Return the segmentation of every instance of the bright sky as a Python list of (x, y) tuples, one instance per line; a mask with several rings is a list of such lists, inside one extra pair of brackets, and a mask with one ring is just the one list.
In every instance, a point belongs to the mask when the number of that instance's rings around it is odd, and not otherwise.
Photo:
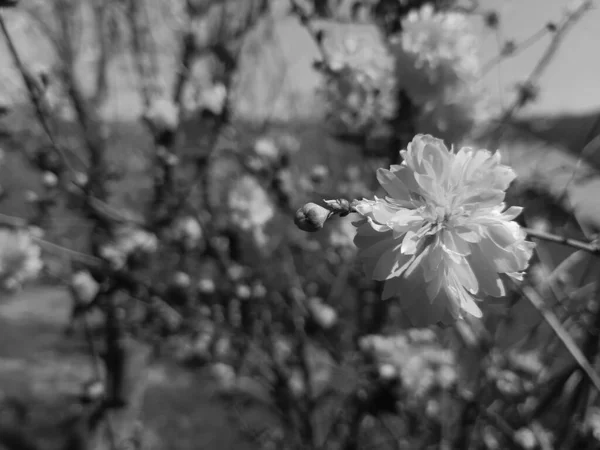
[[(541, 93), (538, 101), (524, 112), (533, 114), (541, 112), (549, 113), (589, 111), (600, 108), (600, 2), (595, 0), (594, 8), (569, 32), (557, 55), (540, 80)], [(522, 41), (543, 27), (546, 22), (553, 21), (558, 22), (570, 0), (480, 0), (483, 7), (498, 10), (501, 15), (501, 35), (506, 39)], [(506, 61), (491, 73), (487, 81), (490, 89), (497, 95), (501, 84), (505, 100), (509, 101), (511, 85), (527, 77), (548, 45), (549, 38), (545, 38), (526, 51), (511, 59)], [(492, 32), (483, 40), (483, 55), (493, 55), (497, 53), (497, 40)]]

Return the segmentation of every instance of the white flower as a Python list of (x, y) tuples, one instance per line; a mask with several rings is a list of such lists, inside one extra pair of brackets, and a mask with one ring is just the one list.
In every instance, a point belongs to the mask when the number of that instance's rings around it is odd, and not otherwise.
[(267, 224), (273, 217), (275, 211), (268, 194), (265, 190), (253, 176), (245, 175), (237, 180), (229, 194), (228, 199), (228, 205), (232, 222), (241, 229), (252, 233), (255, 240), (258, 244), (262, 244), (266, 243), (267, 237), (264, 229)]
[(127, 260), (128, 256), (134, 253), (144, 253), (151, 254), (157, 251), (158, 247), (158, 241), (157, 236), (142, 229), (129, 226), (124, 226), (116, 231), (114, 241), (106, 245), (101, 248), (101, 256), (112, 264), (113, 268), (118, 269), (124, 266)]
[(41, 249), (33, 240), (31, 235), (27, 229), (20, 229), (0, 228), (0, 287), (7, 289), (17, 289), (26, 281), (36, 278), (43, 267), (43, 263), (41, 259)]
[(191, 216), (185, 216), (176, 220), (173, 230), (173, 238), (182, 244), (187, 249), (197, 248), (201, 243), (204, 235), (202, 227), (198, 220)]
[(201, 91), (199, 101), (199, 105), (210, 111), (215, 115), (219, 115), (222, 113), (226, 103), (227, 97), (227, 90), (224, 84), (220, 83), (216, 83), (210, 87)]
[(144, 115), (144, 118), (155, 132), (160, 133), (167, 131), (172, 131), (176, 129), (179, 123), (179, 109), (172, 101), (166, 98), (159, 98), (154, 100)]
[(389, 196), (382, 199), (356, 201), (355, 208), (364, 218), (356, 223), (357, 233), (355, 241), (368, 276), (376, 280), (385, 281), (383, 299), (398, 297), (408, 319), (416, 326), (440, 322), (448, 323), (462, 316), (466, 312), (478, 318), (482, 315), (475, 301), (487, 296), (500, 297), (505, 295), (505, 287), (501, 275), (519, 279), (527, 266), (533, 250), (533, 243), (525, 241), (526, 235), (514, 220), (523, 208), (513, 206), (505, 210), (505, 191), (516, 175), (511, 168), (500, 164), (500, 154), (466, 147), (455, 153), (448, 150), (442, 141), (429, 135), (417, 135), (408, 146), (408, 150), (401, 152), (404, 162), (387, 170), (379, 169), (377, 173), (378, 180)]
[(73, 274), (69, 283), (69, 287), (75, 300), (79, 303), (84, 304), (88, 304), (92, 302), (99, 290), (100, 285), (91, 275), (87, 270), (80, 270)]
[(467, 16), (457, 12), (434, 12), (433, 7), (427, 4), (417, 11), (412, 12), (402, 21), (402, 32), (390, 40), (391, 51), (396, 57), (399, 88), (404, 89), (413, 103), (420, 107), (422, 128), (431, 128), (439, 132), (463, 132), (483, 118), (484, 108), (480, 78), (480, 62), (478, 54), (478, 41)]
[(395, 67), (394, 59), (387, 49), (382, 41), (369, 36), (353, 36), (344, 38), (330, 54), (329, 66), (334, 72), (328, 74), (323, 91), (325, 98), (328, 119), (332, 127), (341, 133), (351, 135), (366, 133), (372, 128), (388, 119), (394, 118), (397, 108), (397, 97)]

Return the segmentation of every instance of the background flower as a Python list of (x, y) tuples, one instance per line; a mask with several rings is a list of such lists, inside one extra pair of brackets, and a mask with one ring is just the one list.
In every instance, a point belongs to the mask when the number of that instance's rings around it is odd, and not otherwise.
[(402, 21), (402, 32), (391, 39), (390, 44), (391, 51), (395, 57), (399, 88), (404, 90), (413, 103), (421, 109), (419, 130), (425, 132), (438, 133), (454, 141), (461, 137), (474, 125), (485, 118), (485, 105), (482, 101), (483, 95), (480, 82), (480, 63), (478, 55), (478, 41), (467, 16), (458, 12), (435, 12), (432, 6), (428, 4), (412, 12)]
[(24, 282), (36, 278), (43, 267), (43, 263), (41, 259), (41, 250), (39, 246), (35, 244), (30, 233), (25, 229), (12, 229), (4, 227), (0, 229), (0, 287), (11, 290), (19, 288)]

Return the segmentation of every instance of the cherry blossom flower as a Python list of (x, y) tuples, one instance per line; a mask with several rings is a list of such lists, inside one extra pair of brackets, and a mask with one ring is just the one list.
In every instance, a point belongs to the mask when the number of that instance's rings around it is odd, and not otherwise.
[(443, 142), (429, 135), (417, 135), (404, 151), (400, 152), (404, 159), (404, 163), (377, 171), (378, 180), (389, 196), (355, 202), (354, 209), (364, 217), (356, 223), (357, 234), (354, 240), (368, 277), (385, 282), (382, 299), (398, 297), (405, 315), (414, 327), (439, 322), (448, 323), (462, 317), (465, 312), (476, 317), (483, 316), (477, 304), (486, 296), (501, 297), (505, 295), (504, 276), (519, 280), (529, 261), (535, 244), (525, 240), (526, 234), (513, 219), (521, 213), (521, 207), (505, 208), (505, 191), (516, 175), (511, 168), (500, 163), (500, 154), (466, 147), (456, 152), (447, 149)]
[(0, 229), (0, 287), (10, 290), (19, 289), (24, 282), (36, 278), (39, 274), (43, 267), (43, 262), (41, 258), (41, 248), (35, 243), (29, 230), (24, 228), (14, 229), (4, 227)]

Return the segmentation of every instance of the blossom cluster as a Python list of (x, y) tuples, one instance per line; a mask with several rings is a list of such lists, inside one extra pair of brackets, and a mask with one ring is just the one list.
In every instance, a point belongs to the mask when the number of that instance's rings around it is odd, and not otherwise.
[(265, 190), (255, 178), (249, 175), (244, 175), (235, 182), (228, 196), (228, 205), (230, 212), (232, 222), (241, 229), (245, 231), (251, 232), (256, 242), (259, 244), (265, 243), (267, 239), (265, 232), (265, 228), (268, 223), (274, 216), (275, 211), (268, 194)]
[(101, 256), (109, 262), (114, 269), (120, 269), (127, 263), (130, 257), (137, 255), (141, 256), (154, 253), (158, 247), (158, 239), (154, 234), (133, 226), (123, 226), (115, 232), (115, 236), (113, 240), (100, 248)]
[(431, 4), (427, 4), (411, 12), (402, 20), (402, 32), (390, 39), (390, 49), (396, 60), (396, 68), (399, 88), (404, 90), (412, 102), (420, 108), (421, 114), (420, 130), (443, 133), (455, 139), (483, 118), (485, 111), (480, 80), (480, 62), (478, 54), (478, 42), (468, 17), (464, 13), (443, 11), (435, 12)]
[(385, 380), (400, 380), (402, 391), (413, 401), (424, 400), (437, 389), (449, 389), (457, 383), (456, 361), (455, 354), (450, 350), (442, 348), (437, 341), (435, 333), (428, 329), (411, 329), (406, 332), (390, 336), (372, 335), (363, 337), (359, 343), (361, 350), (372, 358), (378, 369), (379, 377)]
[(358, 36), (346, 37), (339, 42), (332, 51), (328, 63), (328, 70), (324, 93), (329, 123), (336, 132), (345, 135), (366, 133), (381, 123), (394, 117), (398, 106), (394, 60), (382, 41), (369, 37), (360, 35)]
[(6, 289), (11, 290), (18, 289), (25, 282), (36, 278), (39, 274), (43, 267), (43, 262), (41, 258), (41, 249), (35, 242), (31, 230), (24, 228), (13, 229), (6, 227), (0, 228), (0, 287)]

